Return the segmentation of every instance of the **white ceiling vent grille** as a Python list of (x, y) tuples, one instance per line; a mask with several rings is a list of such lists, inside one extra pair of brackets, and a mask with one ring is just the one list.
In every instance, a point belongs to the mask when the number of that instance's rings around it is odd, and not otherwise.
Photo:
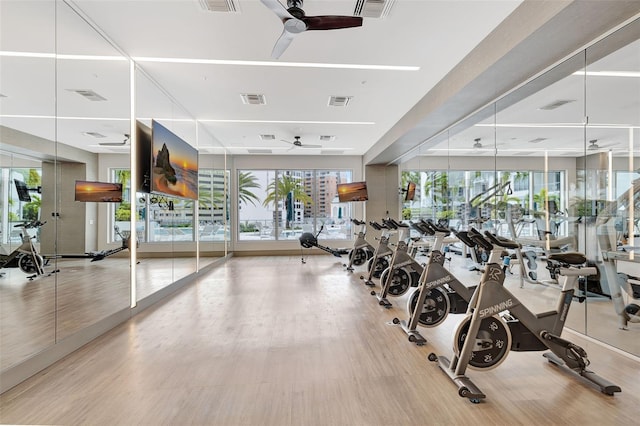
[(261, 134), (260, 137), (261, 140), (266, 141), (270, 141), (275, 140), (275, 135), (271, 134)]
[(239, 12), (239, 8), (235, 0), (199, 0), (200, 7), (205, 10), (213, 12), (230, 12), (235, 13)]
[(260, 94), (242, 94), (239, 96), (241, 96), (243, 104), (258, 105), (264, 105), (266, 104), (266, 100), (264, 95)]
[(91, 101), (106, 101), (107, 99), (93, 91), (94, 90), (86, 89), (67, 89), (68, 91), (76, 93)]
[(251, 154), (271, 154), (272, 152), (272, 150), (268, 149), (247, 149), (247, 152)]
[(385, 18), (389, 13), (391, 8), (396, 0), (357, 0), (356, 5), (354, 11), (354, 16), (358, 16), (370, 18)]
[(543, 141), (547, 140), (547, 138), (539, 137), (528, 141), (530, 143), (539, 143)]
[(331, 106), (342, 107), (346, 107), (349, 103), (353, 97), (351, 96), (332, 96), (329, 98), (328, 105)]
[(336, 138), (335, 136), (331, 135), (322, 135), (319, 137), (320, 141), (327, 142), (331, 142), (335, 140)]
[(86, 136), (88, 136), (96, 138), (106, 138), (106, 135), (100, 134), (102, 133), (94, 132), (83, 132), (82, 134)]
[(575, 100), (558, 100), (546, 105), (539, 108), (541, 110), (553, 110), (559, 107), (572, 102), (575, 102)]

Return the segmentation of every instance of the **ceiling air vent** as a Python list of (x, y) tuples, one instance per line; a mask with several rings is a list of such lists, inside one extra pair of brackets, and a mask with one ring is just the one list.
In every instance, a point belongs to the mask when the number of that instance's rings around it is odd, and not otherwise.
[(343, 107), (347, 106), (353, 97), (351, 96), (331, 96), (329, 100), (328, 105), (331, 106)]
[(538, 138), (533, 139), (527, 142), (532, 143), (539, 143), (543, 141), (547, 140), (547, 138), (538, 137)]
[(202, 9), (213, 12), (239, 12), (239, 8), (235, 0), (199, 0), (199, 3)]
[(396, 0), (357, 0), (356, 5), (354, 11), (354, 16), (358, 16), (370, 18), (384, 18), (388, 15), (391, 8)]
[(86, 136), (88, 136), (96, 138), (106, 138), (106, 135), (100, 134), (102, 133), (94, 132), (83, 132), (82, 134)]
[(539, 108), (539, 110), (553, 110), (559, 107), (564, 105), (576, 101), (574, 100), (558, 100), (546, 105)]
[(82, 96), (91, 101), (106, 101), (107, 99), (98, 94), (92, 90), (86, 89), (67, 89), (68, 91), (76, 93)]
[(243, 104), (258, 105), (265, 105), (266, 103), (265, 96), (261, 94), (241, 94), (241, 96)]
[(251, 154), (271, 154), (272, 152), (272, 150), (268, 149), (247, 149), (247, 152)]
[(320, 141), (329, 142), (334, 141), (336, 137), (332, 135), (322, 135), (319, 137)]
[(264, 141), (268, 141), (275, 140), (275, 135), (271, 134), (261, 134), (260, 137), (260, 139)]

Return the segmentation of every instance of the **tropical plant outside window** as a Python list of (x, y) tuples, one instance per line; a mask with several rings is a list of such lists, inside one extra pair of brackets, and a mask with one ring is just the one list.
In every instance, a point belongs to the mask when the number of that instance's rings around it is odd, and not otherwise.
[[(2, 188), (2, 199), (6, 201), (6, 206), (3, 201), (1, 210), (2, 218), (2, 244), (21, 243), (20, 232), (23, 232), (14, 226), (19, 223), (25, 221), (39, 220), (41, 217), (41, 205), (42, 197), (38, 190), (41, 186), (41, 178), (42, 172), (40, 168), (0, 168), (2, 175), (2, 182), (8, 182)], [(24, 182), (27, 187), (33, 190), (29, 192), (31, 201), (20, 201), (17, 191), (14, 184), (14, 179)], [(37, 228), (33, 233), (38, 237)]]
[(304, 232), (316, 232), (323, 228), (319, 238), (350, 238), (350, 203), (337, 203), (337, 184), (351, 182), (351, 171), (324, 170), (243, 170), (238, 172), (239, 240), (284, 240), (297, 239)]
[[(524, 214), (534, 218), (546, 215), (547, 211), (551, 214), (555, 233), (563, 232), (561, 216), (567, 213), (566, 201), (560, 197), (564, 183), (564, 172), (558, 171), (549, 172), (545, 177), (543, 172), (477, 171), (422, 171), (408, 170), (401, 173), (403, 188), (410, 181), (416, 183), (416, 195), (413, 201), (406, 201), (403, 206), (403, 219), (427, 218), (441, 222), (444, 226), (463, 227), (474, 226), (492, 230), (507, 236), (510, 232), (506, 224), (508, 211), (512, 220), (521, 221)], [(531, 225), (520, 226), (521, 236), (537, 235), (533, 220)]]

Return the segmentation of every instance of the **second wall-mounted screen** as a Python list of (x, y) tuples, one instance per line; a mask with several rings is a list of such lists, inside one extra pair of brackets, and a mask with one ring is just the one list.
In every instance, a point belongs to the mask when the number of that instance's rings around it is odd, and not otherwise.
[(151, 192), (164, 194), (177, 197), (192, 199), (198, 199), (198, 150), (157, 122), (152, 120), (152, 155)]

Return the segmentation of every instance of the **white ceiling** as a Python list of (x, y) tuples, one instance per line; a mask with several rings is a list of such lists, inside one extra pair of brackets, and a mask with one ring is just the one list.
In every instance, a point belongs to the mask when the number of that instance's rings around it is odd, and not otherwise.
[[(239, 13), (206, 12), (197, 0), (76, 0), (72, 2), (1, 0), (0, 5), (0, 95), (0, 117), (2, 125), (93, 152), (126, 152), (127, 147), (99, 147), (98, 141), (119, 142), (130, 129), (129, 65), (123, 55), (133, 58), (143, 73), (136, 73), (136, 117), (145, 121), (155, 118), (203, 152), (221, 152), (220, 145), (233, 154), (247, 154), (258, 148), (276, 154), (337, 154), (364, 155), (452, 69), (522, 2), (514, 0), (395, 0), (386, 18), (364, 18), (363, 27), (328, 31), (309, 31), (297, 36), (279, 60), (270, 59), (272, 48), (282, 31), (282, 22), (258, 0), (236, 0)], [(558, 148), (559, 141), (576, 151), (585, 146), (583, 128), (506, 127), (497, 129), (474, 126), (430, 148), (455, 155), (483, 155), (471, 149), (475, 138), (494, 144), (510, 156), (520, 151), (540, 155), (545, 149)], [(497, 123), (582, 122), (583, 77), (570, 76), (499, 112)], [(615, 99), (614, 104), (602, 103), (594, 119), (603, 123), (639, 124), (640, 99), (638, 78), (593, 78), (589, 80), (591, 106), (596, 98)], [(593, 65), (591, 69), (640, 71), (640, 41)], [(353, 15), (356, 0), (305, 0), (303, 7), (307, 15)], [(626, 147), (618, 129), (594, 129), (589, 137)], [(564, 98), (577, 100), (549, 114), (538, 109), (541, 105)], [(264, 94), (267, 105), (244, 105), (241, 100), (240, 93)], [(93, 90), (108, 100), (91, 103), (71, 89)], [(331, 95), (354, 97), (345, 108), (326, 105)], [(322, 145), (322, 149), (290, 149), (294, 136), (301, 136), (302, 144)], [(416, 67), (416, 71), (363, 69), (371, 65)], [(320, 68), (316, 64), (345, 64), (361, 66), (355, 69)], [(87, 55), (101, 55), (121, 60), (87, 60)], [(546, 137), (532, 152), (530, 139)], [(100, 140), (85, 135), (88, 131), (106, 135)], [(260, 134), (274, 134), (274, 141), (261, 141)], [(335, 136), (334, 141), (320, 142), (320, 135)], [(7, 52), (28, 52), (26, 57)], [(150, 76), (162, 90), (146, 78)]]
[[(309, 31), (299, 35), (277, 61), (270, 58), (272, 48), (282, 31), (282, 22), (258, 0), (238, 0), (239, 13), (210, 12), (201, 8), (198, 0), (160, 1), (136, 1), (76, 0), (71, 5), (78, 9), (171, 95), (186, 111), (181, 110), (151, 84), (138, 79), (136, 117), (164, 119), (175, 132), (204, 151), (218, 142), (234, 154), (246, 154), (248, 148), (270, 148), (274, 154), (302, 153), (282, 141), (301, 135), (303, 143), (322, 145), (325, 153), (364, 154), (482, 39), (521, 3), (515, 0), (470, 0), (450, 1), (396, 0), (386, 18), (364, 18), (363, 27), (328, 31)], [(3, 52), (58, 53), (58, 59), (1, 55), (1, 112), (3, 125), (94, 152), (112, 152), (118, 149), (99, 147), (96, 139), (83, 135), (84, 131), (105, 134), (105, 140), (118, 141), (128, 132), (129, 104), (129, 69), (126, 61), (69, 59), (63, 55), (121, 55), (64, 3), (59, 2), (56, 11), (50, 1), (1, 1), (2, 14), (0, 48)], [(307, 15), (353, 15), (356, 0), (306, 0), (303, 7)], [(418, 67), (416, 71), (293, 67), (287, 63), (373, 65)], [(243, 61), (234, 65), (166, 62), (166, 58)], [(69, 89), (90, 89), (108, 99), (103, 102), (89, 102)], [(241, 93), (264, 94), (267, 105), (246, 105), (241, 102)], [(354, 97), (346, 107), (331, 107), (326, 104), (331, 95)], [(194, 124), (165, 119), (196, 118), (201, 124), (196, 142)], [(274, 134), (276, 141), (261, 141), (259, 134)], [(319, 135), (336, 136), (332, 142), (320, 142)], [(321, 154), (321, 149), (304, 149), (303, 154)], [(140, 58), (164, 58), (153, 63)], [(258, 61), (256, 66), (246, 65), (244, 61)], [(52, 116), (68, 118), (53, 121)], [(59, 23), (54, 27), (54, 12)]]

